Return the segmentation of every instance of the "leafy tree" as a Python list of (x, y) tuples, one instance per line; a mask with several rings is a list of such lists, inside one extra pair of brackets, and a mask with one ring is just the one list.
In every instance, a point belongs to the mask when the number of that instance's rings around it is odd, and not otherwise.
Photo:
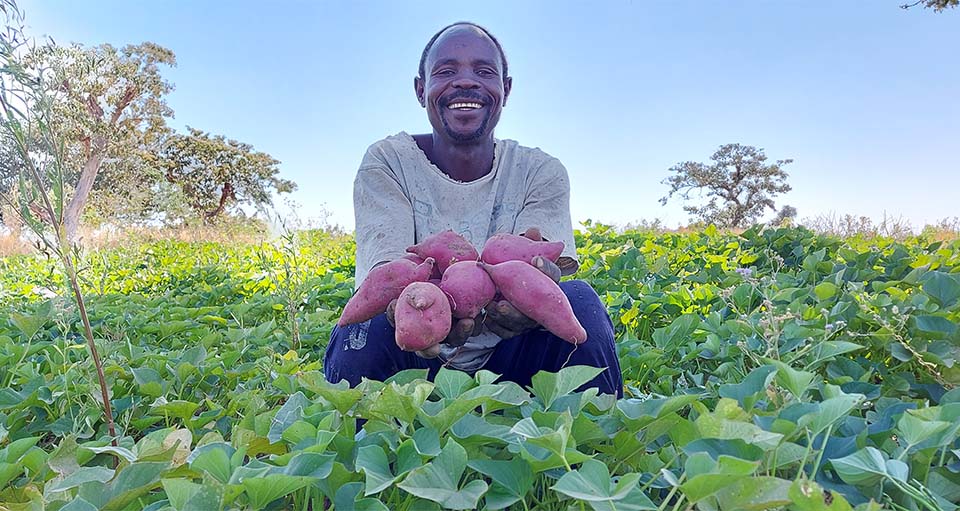
[(937, 12), (942, 12), (944, 9), (956, 7), (960, 4), (960, 0), (918, 0), (911, 3), (901, 5), (900, 7), (904, 9), (908, 9), (922, 4), (924, 8), (932, 8)]
[(229, 209), (245, 204), (259, 206), (272, 204), (271, 191), (288, 194), (297, 188), (294, 182), (277, 177), (279, 161), (265, 153), (254, 151), (252, 145), (228, 139), (220, 135), (211, 135), (198, 129), (188, 128), (190, 133), (186, 135), (178, 134), (171, 137), (160, 154), (160, 164), (168, 181), (178, 186), (195, 213), (206, 221), (211, 221)]
[(777, 215), (771, 223), (772, 225), (779, 226), (791, 225), (797, 216), (797, 210), (793, 206), (785, 205), (778, 211)]
[(167, 181), (159, 155), (167, 139), (172, 135), (172, 130), (152, 140), (142, 140), (129, 150), (124, 158), (117, 158), (104, 163), (91, 195), (89, 207), (85, 216), (85, 222), (96, 223), (107, 221), (117, 221), (123, 224), (133, 224), (163, 220), (178, 220), (191, 214), (177, 186)]
[(685, 205), (684, 210), (703, 221), (725, 227), (739, 227), (756, 221), (766, 209), (775, 209), (773, 198), (777, 195), (792, 190), (786, 183), (787, 173), (781, 168), (794, 160), (779, 160), (772, 164), (765, 163), (767, 159), (762, 149), (738, 144), (727, 144), (720, 147), (711, 157), (713, 163), (709, 165), (697, 162), (682, 162), (669, 169), (674, 173), (662, 182), (671, 186), (667, 195), (659, 200), (664, 204), (677, 192), (684, 201), (689, 201), (691, 192), (697, 190), (706, 195), (708, 203), (699, 205)]
[[(50, 84), (51, 110), (48, 118), (38, 121), (48, 123), (57, 133), (64, 146), (65, 183), (72, 193), (63, 215), (68, 238), (73, 239), (79, 226), (80, 217), (97, 182), (97, 177), (104, 167), (115, 175), (123, 165), (142, 156), (144, 148), (162, 138), (167, 131), (166, 118), (172, 116), (172, 110), (166, 105), (164, 97), (173, 87), (160, 76), (160, 65), (175, 66), (175, 56), (171, 51), (153, 43), (146, 42), (138, 45), (129, 45), (119, 49), (107, 44), (87, 48), (79, 45), (61, 46), (50, 43), (33, 47), (24, 53), (21, 62), (26, 75), (44, 76), (44, 82)], [(124, 181), (111, 180), (110, 186)]]

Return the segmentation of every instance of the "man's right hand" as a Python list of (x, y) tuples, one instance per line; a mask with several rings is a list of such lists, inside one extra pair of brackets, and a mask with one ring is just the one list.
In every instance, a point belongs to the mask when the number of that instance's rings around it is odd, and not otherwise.
[[(477, 322), (472, 318), (460, 319), (454, 318), (452, 324), (450, 333), (447, 337), (441, 344), (447, 344), (454, 347), (462, 346), (469, 338), (479, 334), (483, 326), (482, 322)], [(414, 352), (423, 358), (429, 359), (436, 358), (440, 352), (440, 346), (439, 344), (425, 350)], [(388, 306), (386, 312), (387, 319), (391, 326), (396, 327), (395, 322), (395, 311), (398, 300), (394, 299)]]

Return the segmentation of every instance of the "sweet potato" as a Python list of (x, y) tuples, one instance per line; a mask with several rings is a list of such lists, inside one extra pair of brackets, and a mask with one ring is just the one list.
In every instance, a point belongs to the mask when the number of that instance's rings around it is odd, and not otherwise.
[(475, 261), (479, 260), (479, 254), (474, 246), (460, 235), (451, 230), (447, 230), (428, 238), (418, 244), (409, 247), (405, 250), (422, 258), (431, 257), (435, 259), (437, 267), (441, 274), (451, 265), (459, 261)]
[(338, 322), (338, 326), (362, 322), (384, 312), (391, 301), (398, 298), (408, 284), (418, 281), (425, 281), (429, 278), (436, 261), (429, 257), (419, 264), (405, 258), (401, 258), (378, 266), (369, 272), (367, 277), (347, 303)]
[(567, 297), (554, 281), (535, 267), (526, 262), (514, 260), (492, 265), (481, 262), (480, 264), (489, 274), (500, 292), (517, 310), (535, 321), (555, 335), (575, 345), (586, 341), (587, 334), (574, 313)]
[(439, 287), (427, 282), (413, 282), (406, 287), (401, 294), (397, 303), (394, 317), (395, 325), (395, 339), (398, 346), (405, 351), (421, 351), (432, 347), (438, 344), (448, 336), (452, 325), (452, 318), (450, 305), (447, 297)]
[(440, 285), (441, 290), (449, 297), (454, 318), (475, 318), (479, 313), (492, 299), (496, 292), (496, 287), (487, 272), (474, 261), (461, 261), (451, 265), (443, 275)]
[(512, 260), (518, 260), (530, 263), (534, 257), (541, 256), (553, 262), (557, 261), (561, 254), (565, 244), (560, 241), (553, 242), (547, 241), (537, 241), (521, 236), (508, 233), (499, 233), (488, 239), (484, 245), (480, 259), (487, 264), (497, 264)]
[[(410, 260), (416, 263), (416, 264), (420, 264), (424, 262), (424, 258), (421, 257), (413, 253), (407, 253), (401, 258)], [(439, 280), (441, 279), (442, 275), (439, 269), (435, 263), (429, 280), (437, 280), (436, 284), (440, 285), (439, 284)]]

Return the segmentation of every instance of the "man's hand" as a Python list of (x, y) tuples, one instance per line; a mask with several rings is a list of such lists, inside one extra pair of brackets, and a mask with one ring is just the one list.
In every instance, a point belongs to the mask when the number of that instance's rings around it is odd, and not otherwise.
[[(470, 318), (464, 319), (460, 319), (454, 318), (451, 327), (450, 333), (447, 337), (441, 344), (447, 344), (454, 347), (462, 346), (466, 341), (469, 338), (480, 333), (483, 323)], [(430, 348), (415, 353), (423, 358), (429, 359), (436, 358), (440, 352), (440, 344)], [(387, 307), (386, 314), (389, 323), (395, 328), (395, 311), (398, 300), (394, 299)]]
[[(495, 300), (486, 307), (486, 316), (484, 324), (489, 330), (503, 339), (513, 338), (537, 327), (537, 322), (524, 315), (506, 300)], [(555, 263), (538, 255), (530, 263), (549, 277), (555, 282), (559, 282), (561, 275), (561, 270)], [(522, 236), (537, 241), (543, 241), (538, 228), (529, 228)]]

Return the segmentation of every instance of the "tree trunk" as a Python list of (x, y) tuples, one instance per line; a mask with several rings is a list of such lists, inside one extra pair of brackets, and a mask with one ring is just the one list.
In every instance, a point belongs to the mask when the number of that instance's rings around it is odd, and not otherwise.
[(73, 196), (64, 213), (64, 223), (67, 239), (72, 243), (76, 242), (76, 238), (79, 227), (80, 217), (93, 186), (106, 150), (106, 141), (99, 135), (92, 145), (90, 154), (85, 164)]
[(224, 184), (217, 208), (213, 211), (207, 212), (204, 215), (206, 221), (211, 221), (218, 216), (224, 211), (227, 200), (235, 198), (234, 192), (232, 184), (228, 182)]

